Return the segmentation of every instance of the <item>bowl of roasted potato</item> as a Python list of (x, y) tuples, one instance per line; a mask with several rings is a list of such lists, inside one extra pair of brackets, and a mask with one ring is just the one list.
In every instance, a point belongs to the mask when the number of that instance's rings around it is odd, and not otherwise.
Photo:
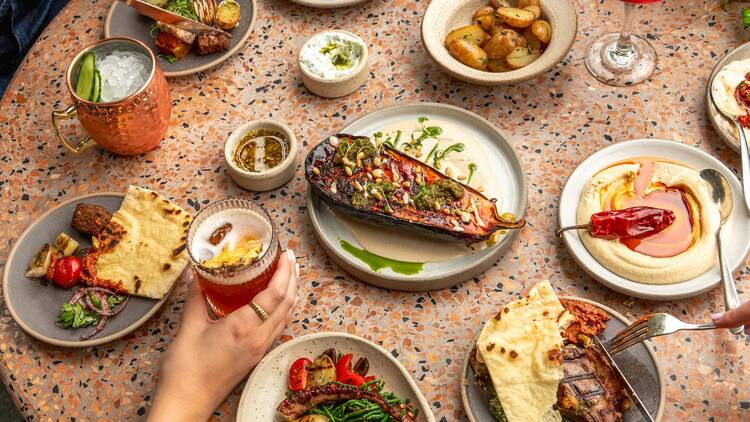
[(443, 70), (455, 78), (482, 85), (499, 85), (519, 83), (545, 73), (561, 62), (568, 53), (575, 39), (577, 31), (577, 14), (570, 0), (433, 0), (428, 7), (422, 23), (422, 37), (427, 51)]

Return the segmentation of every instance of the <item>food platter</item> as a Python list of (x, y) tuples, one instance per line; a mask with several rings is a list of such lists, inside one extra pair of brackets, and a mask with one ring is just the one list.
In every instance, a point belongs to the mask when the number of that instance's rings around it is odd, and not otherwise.
[(42, 285), (37, 281), (28, 279), (24, 273), (28, 263), (44, 239), (54, 239), (58, 233), (67, 231), (83, 247), (90, 247), (90, 241), (69, 228), (69, 223), (76, 205), (83, 202), (101, 206), (113, 211), (118, 209), (123, 200), (123, 193), (107, 192), (77, 197), (62, 203), (49, 210), (33, 223), (19, 236), (8, 257), (3, 277), (3, 288), (5, 303), (12, 316), (22, 329), (30, 335), (41, 341), (58, 346), (69, 347), (88, 347), (103, 344), (123, 337), (137, 329), (159, 310), (166, 301), (169, 293), (159, 300), (136, 297), (131, 297), (126, 307), (104, 327), (103, 331), (87, 340), (81, 340), (81, 330), (64, 329), (55, 324), (60, 308), (60, 304), (68, 301), (73, 293), (50, 284)]
[[(725, 165), (715, 158), (696, 148), (676, 142), (654, 139), (641, 139), (630, 141), (620, 142), (599, 151), (585, 160), (576, 168), (568, 179), (560, 196), (559, 219), (560, 227), (575, 225), (578, 207), (584, 187), (596, 173), (611, 164), (635, 157), (659, 157), (684, 163), (695, 169), (713, 168), (726, 176), (735, 198), (740, 198), (742, 192), (739, 180)], [(563, 233), (563, 240), (571, 255), (579, 266), (599, 282), (613, 289), (632, 296), (652, 300), (672, 300), (694, 296), (712, 289), (720, 284), (721, 277), (718, 265), (714, 265), (711, 269), (700, 275), (685, 281), (668, 284), (650, 284), (635, 282), (617, 275), (598, 262), (585, 247), (579, 235), (574, 230)], [(750, 225), (744, 207), (735, 207), (723, 229), (725, 245), (730, 269), (736, 270), (742, 266), (750, 248), (750, 241), (744, 234), (750, 230)]]
[[(237, 0), (241, 9), (242, 16), (237, 27), (231, 30), (231, 38), (229, 42), (229, 48), (224, 52), (200, 56), (192, 52), (182, 59), (171, 63), (160, 56), (157, 60), (166, 77), (176, 77), (189, 75), (215, 67), (226, 60), (241, 49), (251, 33), (257, 12), (257, 6), (255, 0)], [(158, 57), (158, 53), (154, 46), (154, 40), (151, 35), (151, 28), (154, 22), (126, 4), (119, 1), (113, 1), (104, 23), (104, 34), (106, 38), (122, 36), (129, 37), (139, 40), (151, 48)]]
[(329, 9), (334, 8), (340, 8), (347, 7), (355, 5), (365, 2), (369, 0), (289, 0), (292, 2), (304, 6), (315, 8)]
[[(480, 273), (496, 262), (515, 237), (517, 230), (513, 230), (504, 235), (492, 246), (440, 262), (427, 262), (419, 273), (411, 275), (404, 275), (385, 268), (375, 271), (369, 266), (353, 256), (342, 247), (342, 240), (355, 246), (359, 244), (349, 229), (318, 196), (308, 189), (307, 205), (310, 218), (316, 235), (324, 249), (333, 260), (351, 274), (364, 281), (385, 288), (410, 291), (423, 291), (445, 288), (464, 281)], [(519, 219), (524, 217), (527, 203), (527, 186), (524, 171), (512, 147), (505, 136), (488, 121), (466, 110), (448, 105), (432, 103), (419, 103), (387, 108), (367, 115), (349, 124), (338, 132), (356, 135), (371, 135), (394, 123), (426, 116), (435, 121), (439, 121), (461, 128), (473, 137), (482, 148), (490, 164), (486, 177), (503, 181), (498, 207), (501, 212), (509, 212)]]
[[(666, 390), (663, 370), (657, 359), (653, 348), (648, 341), (634, 346), (615, 356), (615, 360), (656, 422), (661, 421), (666, 399)], [(470, 422), (495, 422), (496, 420), (492, 415), (479, 387), (469, 361), (473, 348), (470, 347), (464, 358), (463, 369), (461, 373), (461, 396), (464, 409)], [(594, 301), (577, 297), (559, 297), (563, 299), (585, 302), (598, 307), (610, 316), (606, 329), (600, 336), (603, 341), (611, 338), (630, 323), (625, 317), (608, 307)], [(623, 422), (638, 421), (643, 419), (634, 407), (623, 415)]]
[(408, 399), (418, 411), (417, 422), (433, 422), (435, 419), (427, 402), (414, 381), (404, 367), (387, 351), (381, 347), (360, 337), (345, 333), (325, 332), (301, 336), (282, 344), (274, 349), (256, 366), (244, 387), (237, 412), (237, 422), (269, 422), (276, 421), (276, 404), (285, 399), (287, 390), (287, 370), (298, 356), (315, 356), (330, 348), (340, 351), (352, 352), (356, 355), (368, 357), (370, 372), (379, 374), (388, 388), (400, 397)]
[(711, 91), (714, 78), (719, 71), (727, 65), (732, 62), (740, 60), (750, 59), (750, 43), (745, 43), (732, 50), (717, 62), (708, 79), (705, 96), (706, 100), (706, 111), (711, 123), (723, 141), (739, 154), (740, 148), (738, 136), (735, 124), (722, 115), (717, 108), (712, 99)]

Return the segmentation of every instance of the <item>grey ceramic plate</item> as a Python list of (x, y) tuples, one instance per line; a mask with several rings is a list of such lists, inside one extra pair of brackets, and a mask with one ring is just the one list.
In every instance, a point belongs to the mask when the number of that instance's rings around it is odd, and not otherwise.
[(363, 338), (346, 333), (324, 332), (299, 337), (282, 344), (273, 350), (256, 366), (245, 385), (240, 401), (237, 413), (237, 422), (270, 422), (283, 420), (276, 415), (276, 408), (284, 399), (288, 390), (288, 370), (292, 363), (300, 357), (314, 358), (329, 348), (333, 348), (340, 353), (352, 353), (356, 356), (366, 356), (370, 366), (369, 375), (374, 375), (385, 381), (385, 390), (393, 392), (402, 398), (408, 399), (418, 412), (417, 422), (434, 422), (435, 418), (427, 402), (406, 369), (385, 349)]
[[(497, 261), (516, 236), (518, 231), (512, 230), (493, 246), (443, 262), (426, 263), (421, 272), (414, 275), (404, 275), (393, 272), (389, 267), (375, 272), (366, 264), (354, 257), (340, 246), (340, 240), (344, 240), (356, 246), (361, 247), (348, 229), (308, 187), (307, 204), (316, 237), (330, 257), (345, 270), (361, 280), (384, 288), (409, 291), (426, 291), (446, 288), (465, 281), (482, 272)], [(459, 107), (435, 103), (417, 103), (386, 108), (367, 115), (342, 128), (339, 132), (357, 135), (370, 135), (392, 124), (425, 116), (432, 120), (438, 120), (458, 126), (470, 133), (482, 146), (493, 166), (492, 175), (497, 180), (502, 180), (502, 194), (499, 203), (500, 213), (508, 212), (520, 218), (524, 217), (527, 205), (527, 184), (523, 168), (507, 138), (491, 123), (479, 116)]]
[[(161, 58), (156, 59), (166, 77), (175, 77), (189, 75), (214, 67), (226, 60), (241, 48), (251, 33), (257, 11), (255, 0), (235, 0), (240, 4), (241, 12), (241, 18), (238, 26), (229, 32), (232, 36), (228, 51), (204, 56), (198, 56), (192, 51), (184, 58), (173, 63)], [(159, 55), (155, 47), (154, 40), (151, 36), (151, 30), (154, 20), (140, 14), (133, 8), (117, 0), (113, 1), (104, 23), (104, 33), (106, 38), (121, 36), (131, 37), (141, 41), (152, 49), (155, 55)]]
[(56, 322), (61, 305), (71, 298), (75, 289), (62, 289), (50, 283), (29, 279), (25, 275), (25, 270), (32, 257), (43, 244), (54, 242), (59, 232), (65, 232), (79, 242), (83, 249), (91, 246), (90, 239), (82, 237), (77, 231), (71, 228), (70, 223), (76, 204), (83, 202), (102, 206), (112, 211), (117, 211), (124, 196), (118, 193), (103, 193), (78, 197), (62, 203), (47, 212), (34, 222), (23, 232), (14, 245), (8, 257), (3, 277), (3, 291), (6, 306), (19, 326), (30, 335), (44, 342), (59, 346), (70, 347), (85, 347), (99, 345), (123, 337), (136, 329), (153, 315), (166, 302), (167, 295), (159, 301), (132, 296), (123, 311), (108, 322), (103, 331), (88, 340), (80, 340), (81, 335), (94, 328), (90, 327), (76, 330), (60, 328)]
[(300, 5), (305, 6), (316, 8), (341, 8), (351, 6), (362, 3), (369, 0), (289, 0), (292, 2)]
[(717, 63), (709, 77), (705, 92), (707, 114), (714, 128), (718, 133), (724, 142), (725, 142), (734, 150), (738, 153), (740, 152), (739, 140), (735, 124), (721, 114), (718, 110), (713, 102), (711, 95), (711, 88), (715, 75), (723, 68), (731, 62), (748, 59), (750, 58), (750, 43), (745, 43), (732, 50)]
[[(666, 391), (663, 371), (656, 359), (656, 355), (649, 341), (627, 349), (614, 357), (615, 361), (633, 387), (656, 422), (661, 420), (664, 408)], [(469, 363), (469, 359), (472, 348), (470, 347), (465, 356), (461, 380), (461, 390), (463, 406), (470, 422), (496, 422), (495, 418), (491, 415), (487, 401), (482, 397), (482, 393), (476, 382), (474, 372)], [(596, 302), (587, 299), (575, 297), (561, 297), (565, 299), (580, 301), (592, 304), (606, 312), (611, 318), (607, 323), (607, 328), (599, 337), (604, 343), (631, 323), (626, 318), (612, 309)], [(633, 407), (624, 414), (623, 422), (632, 422), (644, 420), (638, 411)]]

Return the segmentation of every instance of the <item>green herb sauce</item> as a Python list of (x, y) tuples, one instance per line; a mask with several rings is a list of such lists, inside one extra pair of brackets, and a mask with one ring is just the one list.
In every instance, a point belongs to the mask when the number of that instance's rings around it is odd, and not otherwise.
[(460, 199), (464, 196), (464, 188), (458, 183), (449, 179), (443, 179), (430, 184), (420, 186), (420, 190), (413, 198), (415, 208), (422, 210), (430, 210), (434, 209), (434, 204), (437, 202), (441, 207), (449, 202)]
[(390, 268), (393, 272), (406, 275), (413, 275), (423, 271), (424, 263), (407, 262), (395, 260), (379, 256), (363, 249), (358, 248), (345, 240), (340, 239), (339, 243), (341, 247), (355, 257), (369, 266), (374, 271), (378, 271), (383, 268)]

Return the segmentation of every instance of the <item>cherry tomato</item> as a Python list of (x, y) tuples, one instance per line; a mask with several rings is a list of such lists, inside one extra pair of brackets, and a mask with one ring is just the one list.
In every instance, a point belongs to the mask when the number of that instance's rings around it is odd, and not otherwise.
[(294, 361), (289, 370), (289, 378), (288, 385), (291, 391), (301, 391), (307, 387), (308, 371), (308, 367), (313, 363), (308, 359), (303, 357)]
[(81, 262), (79, 258), (74, 256), (67, 256), (56, 260), (54, 266), (54, 270), (52, 278), (53, 283), (63, 288), (69, 288), (75, 285), (81, 279)]
[(337, 381), (344, 384), (353, 385), (359, 387), (366, 382), (366, 379), (360, 375), (352, 372), (340, 378), (337, 377)]

